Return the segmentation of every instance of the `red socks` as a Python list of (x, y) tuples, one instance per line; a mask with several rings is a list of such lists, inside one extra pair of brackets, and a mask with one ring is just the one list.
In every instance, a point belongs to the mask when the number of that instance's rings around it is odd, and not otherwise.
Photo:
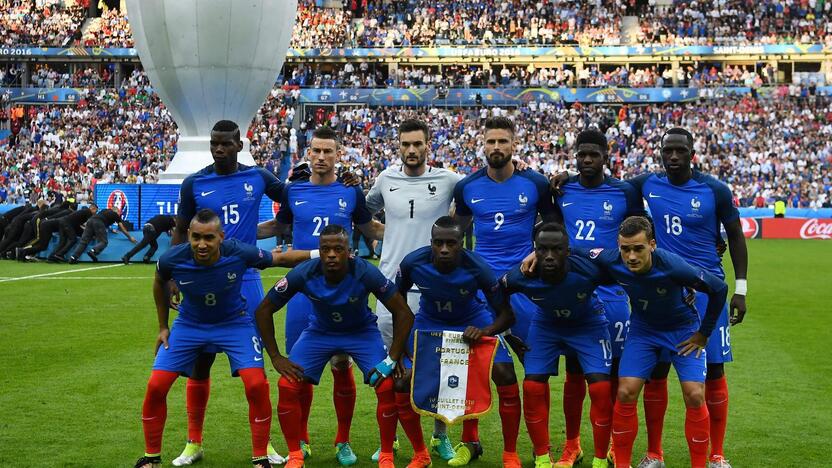
[(537, 456), (548, 454), (550, 448), (549, 427), (548, 429), (549, 415), (549, 404), (547, 396), (549, 393), (549, 384), (547, 383), (530, 380), (525, 380), (523, 384), (523, 396), (524, 416), (528, 432), (533, 445), (534, 455)]
[(337, 369), (334, 365), (331, 369), (333, 377), (333, 399), (338, 427), (335, 444), (348, 442), (350, 438), (350, 431), (356, 400), (356, 387), (351, 365), (344, 369)]
[(654, 379), (645, 383), (643, 395), (643, 402), (648, 443), (647, 452), (651, 457), (663, 459), (662, 438), (664, 419), (668, 404), (667, 379)]
[(269, 392), (269, 385), (263, 369), (259, 368), (247, 368), (239, 370), (239, 374), (244, 385), (246, 397), (249, 404), (249, 419), (251, 431), (252, 447), (252, 457), (261, 457), (266, 456), (270, 435), (272, 409)]
[(395, 396), (398, 413), (398, 419), (413, 447), (415, 454), (426, 449), (423, 432), (420, 423), (420, 417), (412, 408), (410, 400), (410, 393), (402, 393), (396, 392)]
[(706, 380), (706, 398), (707, 406), (710, 416), (710, 421), (711, 457), (716, 456), (724, 456), (724, 442), (726, 431), (728, 412), (728, 390), (727, 381), (724, 375), (718, 379), (710, 380)]
[(463, 421), (463, 427), (460, 441), (464, 443), (475, 442), (479, 442), (478, 427), (478, 419), (469, 419)]
[(516, 452), (516, 448), (522, 412), (518, 383), (496, 387), (499, 398), (499, 411), (501, 419), (504, 442), (504, 451), (512, 453)]
[(589, 384), (589, 392), (591, 401), (590, 414), (590, 419), (593, 431), (594, 447), (595, 457), (601, 459), (605, 459), (608, 451), (611, 432), (613, 406), (611, 398), (611, 385), (610, 381), (602, 381)]
[(299, 383), (300, 387), (299, 399), (301, 415), (300, 439), (308, 443), (310, 442), (310, 438), (308, 430), (308, 424), (314, 392), (314, 387), (311, 383), (305, 382)]
[(186, 384), (186, 404), (188, 419), (188, 439), (193, 442), (201, 444), (203, 437), (203, 429), (205, 414), (210, 393), (210, 379), (200, 380), (189, 379)]
[(708, 463), (708, 453), (710, 425), (708, 409), (707, 405), (703, 405), (698, 408), (687, 408), (685, 422), (685, 434), (689, 449), (692, 468), (705, 468)]
[(633, 444), (637, 435), (638, 429), (637, 402), (625, 403), (617, 401), (614, 407), (612, 426), (612, 435), (615, 452), (616, 465), (626, 466), (630, 466), (632, 456)]
[(154, 370), (148, 382), (146, 393), (142, 409), (142, 422), (146, 445), (145, 452), (148, 454), (161, 454), (162, 437), (166, 418), (166, 397), (171, 387), (179, 375), (174, 372)]
[(291, 381), (285, 377), (281, 377), (278, 382), (279, 396), (277, 410), (279, 422), (290, 452), (295, 452), (300, 450), (300, 442), (302, 435), (302, 411), (300, 399), (302, 388), (307, 384)]
[(580, 429), (584, 399), (586, 394), (586, 386), (584, 374), (577, 374), (567, 373), (564, 384), (563, 395), (563, 409), (565, 420), (565, 424), (566, 440), (572, 440), (580, 437)]
[(398, 410), (393, 390), (393, 379), (387, 378), (375, 389), (378, 401), (376, 414), (379, 427), (382, 453), (393, 453), (393, 445), (396, 433), (397, 419)]

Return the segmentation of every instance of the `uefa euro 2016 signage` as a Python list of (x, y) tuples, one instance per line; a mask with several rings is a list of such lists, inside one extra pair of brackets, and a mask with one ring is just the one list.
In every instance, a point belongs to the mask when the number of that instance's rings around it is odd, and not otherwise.
[[(576, 45), (556, 46), (448, 47), (373, 48), (289, 49), (286, 57), (297, 58), (411, 58), (428, 57), (443, 58), (460, 57), (551, 57), (630, 56), (673, 56), (756, 55), (784, 55), (827, 54), (832, 53), (832, 48), (821, 44), (780, 44), (776, 45), (720, 46), (607, 46), (585, 47)], [(56, 57), (79, 58), (99, 57), (138, 58), (138, 54), (134, 48), (111, 48), (1, 47), (0, 57)]]
[[(178, 215), (178, 202), (180, 185), (176, 184), (96, 184), (95, 189), (95, 202), (99, 207), (112, 209), (117, 207), (121, 209), (125, 220), (131, 222), (138, 231), (150, 219), (157, 215)], [(259, 209), (259, 222), (267, 221), (274, 219), (279, 208), (278, 204), (263, 196)]]

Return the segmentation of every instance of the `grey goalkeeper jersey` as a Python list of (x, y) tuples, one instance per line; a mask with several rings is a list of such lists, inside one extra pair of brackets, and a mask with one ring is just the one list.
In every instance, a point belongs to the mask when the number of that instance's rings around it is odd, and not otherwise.
[(385, 231), (379, 269), (389, 279), (394, 280), (400, 263), (406, 255), (415, 250), (430, 244), (431, 227), (438, 218), (449, 214), (455, 184), (464, 177), (446, 169), (434, 168), (430, 167), (420, 176), (413, 177), (406, 175), (400, 167), (386, 169), (379, 175), (367, 196), (367, 206), (372, 213), (385, 209)]

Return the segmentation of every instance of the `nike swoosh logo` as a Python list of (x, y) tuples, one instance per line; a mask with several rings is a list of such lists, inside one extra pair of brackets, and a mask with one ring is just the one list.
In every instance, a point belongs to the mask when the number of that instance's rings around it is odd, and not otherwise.
[(532, 297), (531, 300), (534, 301), (542, 301), (546, 299), (544, 298)]
[(388, 189), (390, 190), (388, 191), (393, 192), (399, 190), (399, 187), (392, 187)]
[(570, 202), (568, 203), (562, 203), (562, 207), (564, 207), (564, 208), (569, 206), (573, 204), (574, 204), (574, 202)]
[(624, 434), (626, 433), (633, 432), (629, 430), (627, 431), (619, 431), (613, 430), (612, 433), (616, 435)]
[(722, 400), (714, 402), (710, 401), (707, 401), (707, 404), (712, 405), (720, 404), (724, 403), (728, 401), (727, 398)]
[(255, 357), (254, 360), (257, 361), (262, 361), (263, 359), (263, 357)]
[(278, 415), (283, 415), (288, 414), (292, 412), (292, 410), (287, 410), (289, 411), (278, 412)]
[(693, 439), (692, 437), (692, 442), (697, 443), (706, 443), (710, 440), (706, 438), (707, 439), (702, 440), (698, 440), (694, 437)]
[(730, 350), (726, 350), (728, 351), (723, 351), (722, 354), (723, 356), (728, 354), (732, 351)]
[(474, 204), (478, 203), (484, 200), (485, 199), (471, 199), (471, 203)]
[(394, 416), (398, 413), (396, 412), (392, 412), (394, 413), (383, 413), (383, 417), (385, 418), (389, 418)]
[(180, 281), (180, 285), (186, 285), (194, 283), (196, 281), (187, 281), (189, 282)]
[(661, 198), (661, 196), (657, 195), (655, 195), (651, 192), (648, 194), (649, 198)]
[(606, 368), (607, 367), (611, 367), (611, 363), (605, 363)]
[(271, 417), (270, 416), (262, 419), (255, 417), (254, 423), (260, 423), (264, 422), (269, 421)]
[(599, 427), (607, 427), (611, 424), (601, 424), (596, 422), (595, 425)]
[(144, 421), (148, 421), (156, 419), (158, 417), (149, 417), (151, 418), (142, 417), (143, 422)]
[(511, 407), (519, 405), (519, 402), (506, 402), (503, 406), (507, 407)]
[(294, 203), (295, 205), (296, 206), (302, 205), (308, 203), (308, 201), (297, 201)]
[(216, 192), (216, 190), (211, 190), (213, 191), (205, 192), (201, 192), (201, 196), (204, 197), (206, 197)]

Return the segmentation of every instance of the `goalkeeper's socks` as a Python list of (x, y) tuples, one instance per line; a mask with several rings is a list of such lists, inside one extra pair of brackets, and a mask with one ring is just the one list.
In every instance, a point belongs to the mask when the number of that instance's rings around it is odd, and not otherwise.
[(497, 387), (497, 391), (499, 398), (499, 412), (501, 419), (504, 442), (504, 451), (512, 453), (517, 451), (516, 446), (518, 437), (522, 411), (518, 383)]
[(335, 444), (349, 442), (350, 438), (350, 431), (356, 400), (356, 386), (351, 365), (344, 369), (339, 369), (333, 366), (331, 369), (333, 377), (333, 400), (337, 421), (337, 432)]
[(381, 443), (381, 453), (393, 453), (393, 446), (395, 439), (398, 419), (397, 415), (398, 411), (393, 390), (393, 382), (391, 378), (385, 378), (375, 389), (378, 400), (377, 410), (376, 414), (379, 427)]
[(423, 432), (420, 423), (420, 417), (412, 408), (410, 399), (412, 394), (408, 393), (396, 392), (395, 395), (398, 412), (398, 418), (413, 447), (415, 453), (419, 453), (426, 449)]

